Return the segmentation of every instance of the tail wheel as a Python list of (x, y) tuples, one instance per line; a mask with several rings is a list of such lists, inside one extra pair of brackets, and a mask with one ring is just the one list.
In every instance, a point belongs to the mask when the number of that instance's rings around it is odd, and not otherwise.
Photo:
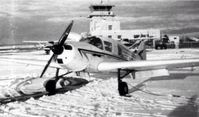
[(56, 93), (56, 80), (50, 80), (46, 82), (45, 87), (46, 91), (49, 92), (50, 95), (52, 95)]
[(118, 91), (119, 89), (119, 94), (122, 96), (126, 96), (124, 95), (128, 94), (128, 86), (126, 82), (120, 82), (119, 84)]

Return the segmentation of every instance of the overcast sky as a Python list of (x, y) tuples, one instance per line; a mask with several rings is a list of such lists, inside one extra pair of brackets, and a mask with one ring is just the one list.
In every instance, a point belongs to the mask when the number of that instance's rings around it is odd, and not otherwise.
[[(19, 43), (24, 40), (57, 40), (63, 32), (67, 25), (71, 20), (75, 21), (73, 32), (89, 32), (89, 20), (87, 17), (90, 13), (88, 8), (90, 4), (98, 3), (102, 0), (0, 0), (0, 44)], [(155, 28), (162, 29), (166, 33), (190, 33), (199, 32), (199, 1), (187, 0), (189, 1), (181, 0), (107, 0), (117, 6), (113, 10), (117, 16), (116, 18), (121, 21), (121, 25), (122, 29), (142, 29)], [(106, 0), (103, 2), (108, 2)]]

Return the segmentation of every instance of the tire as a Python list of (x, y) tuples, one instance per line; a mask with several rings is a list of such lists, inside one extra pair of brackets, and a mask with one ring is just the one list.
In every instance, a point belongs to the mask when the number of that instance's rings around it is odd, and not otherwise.
[(167, 49), (167, 45), (165, 43), (163, 46), (163, 49)]
[(155, 46), (156, 51), (158, 48), (158, 46)]
[(49, 92), (49, 95), (52, 95), (56, 93), (56, 81), (54, 80), (50, 80), (46, 82), (44, 86), (45, 86), (46, 91)]
[(120, 96), (126, 96), (124, 95), (128, 94), (128, 86), (126, 82), (120, 82), (118, 88)]
[(162, 44), (160, 48), (161, 50), (165, 48), (164, 47)]

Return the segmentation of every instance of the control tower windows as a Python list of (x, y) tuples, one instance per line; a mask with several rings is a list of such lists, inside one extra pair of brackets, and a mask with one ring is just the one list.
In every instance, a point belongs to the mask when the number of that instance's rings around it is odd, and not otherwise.
[(136, 34), (134, 36), (135, 40), (136, 39), (140, 37), (140, 35)]
[(108, 30), (112, 30), (112, 25), (108, 25)]
[(121, 35), (118, 35), (118, 39), (121, 39)]
[(112, 38), (112, 36), (110, 35), (108, 35), (108, 38)]

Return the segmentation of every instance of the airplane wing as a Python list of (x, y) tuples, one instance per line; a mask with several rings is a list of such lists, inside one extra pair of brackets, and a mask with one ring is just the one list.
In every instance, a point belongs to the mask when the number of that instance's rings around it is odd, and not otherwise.
[(99, 64), (98, 69), (100, 71), (107, 71), (120, 69), (129, 70), (142, 71), (147, 70), (164, 69), (176, 68), (187, 67), (199, 66), (199, 59), (183, 59), (179, 60), (179, 59), (177, 60), (149, 60), (133, 61), (129, 61), (113, 62), (103, 62)]
[[(7, 57), (0, 57), (0, 61), (11, 62), (20, 63), (29, 65), (44, 66), (46, 65), (47, 60), (35, 59), (26, 58), (22, 58), (12, 57), (13, 58)], [(58, 68), (62, 69), (63, 68), (54, 62), (52, 62), (49, 67), (54, 68)]]

